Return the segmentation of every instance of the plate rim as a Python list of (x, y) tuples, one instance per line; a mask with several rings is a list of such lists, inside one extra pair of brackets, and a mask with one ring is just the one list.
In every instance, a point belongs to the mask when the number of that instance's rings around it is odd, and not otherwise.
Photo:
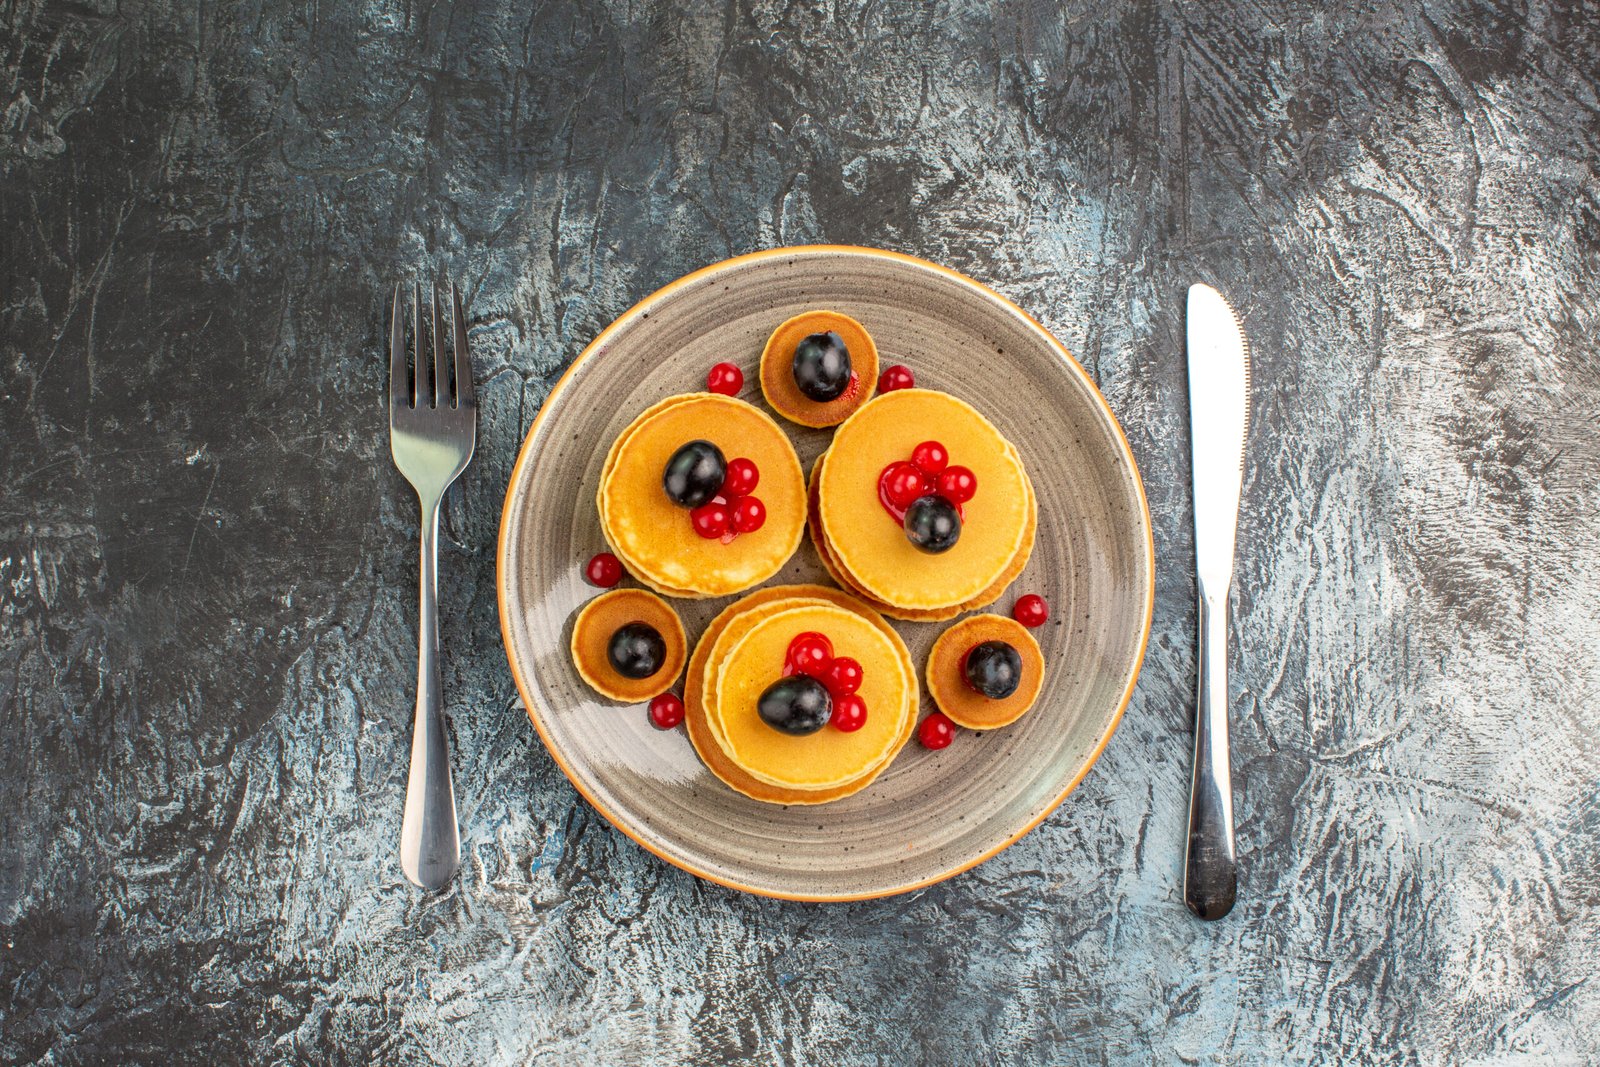
[[(678, 277), (638, 300), (597, 334), (573, 360), (546, 395), (518, 450), (502, 502), (495, 561), (495, 582), (501, 639), (513, 681), (542, 745), (582, 798), (614, 827), (657, 858), (714, 884), (765, 898), (816, 903), (833, 903), (887, 898), (922, 889), (968, 871), (1015, 844), (1053, 814), (1084, 779), (1105, 750), (1131, 700), (1144, 663), (1153, 622), (1155, 575), (1153, 528), (1143, 479), (1122, 427), (1094, 380), (1054, 334), (1024, 309), (1000, 293), (965, 274), (929, 260), (899, 252), (863, 246), (831, 244), (810, 244), (767, 248), (719, 260)], [(509, 628), (507, 559), (514, 491), (523, 480), (532, 445), (546, 416), (578, 369), (603, 348), (612, 336), (657, 301), (712, 274), (762, 260), (802, 254), (840, 254), (874, 257), (935, 272), (973, 290), (1031, 326), (1086, 385), (1128, 466), (1143, 522), (1146, 587), (1137, 655), (1115, 711), (1080, 769), (1038, 814), (993, 847), (937, 873), (901, 885), (868, 891), (824, 894), (785, 891), (747, 884), (697, 867), (658, 848), (597, 799), (574, 772), (547, 734), (528, 691)]]

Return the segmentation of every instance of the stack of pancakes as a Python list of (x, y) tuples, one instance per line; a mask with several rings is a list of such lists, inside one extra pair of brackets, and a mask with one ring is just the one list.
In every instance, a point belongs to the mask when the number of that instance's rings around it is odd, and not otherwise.
[[(873, 781), (912, 736), (919, 701), (916, 671), (907, 647), (890, 625), (866, 603), (837, 589), (811, 585), (769, 587), (752, 593), (725, 609), (708, 625), (689, 662), (683, 692), (689, 738), (706, 765), (730, 787), (759, 801), (788, 804), (822, 803), (853, 794)], [(800, 737), (769, 728), (753, 711), (761, 693), (782, 675), (786, 649), (796, 635), (816, 631), (829, 637), (836, 655), (849, 656), (863, 664), (863, 681), (859, 693), (869, 709), (865, 726), (849, 733), (830, 728)]]
[[(619, 436), (610, 449), (601, 474), (596, 503), (604, 537), (630, 573), (643, 584), (664, 595), (681, 598), (719, 597), (748, 589), (774, 576), (797, 548), (804, 528), (807, 503), (803, 473), (788, 437), (771, 418), (746, 402), (710, 392), (671, 396), (644, 411)], [(754, 462), (759, 472), (758, 495), (766, 507), (766, 522), (758, 531), (743, 533), (729, 541), (702, 538), (692, 527), (687, 509), (674, 505), (662, 489), (662, 471), (678, 447), (696, 438), (716, 444), (728, 461), (741, 456)]]
[[(808, 522), (811, 535), (827, 571), (842, 586), (885, 615), (912, 621), (941, 621), (994, 602), (1025, 567), (1034, 545), (1038, 503), (1016, 448), (970, 405), (943, 392), (908, 388), (883, 394), (867, 402), (836, 430), (830, 449), (817, 460), (810, 476)], [(977, 478), (977, 495), (965, 504), (960, 540), (946, 552), (931, 555), (916, 548), (878, 499), (878, 478), (887, 465), (908, 460), (919, 443), (935, 439), (946, 447), (950, 463), (970, 468)]]

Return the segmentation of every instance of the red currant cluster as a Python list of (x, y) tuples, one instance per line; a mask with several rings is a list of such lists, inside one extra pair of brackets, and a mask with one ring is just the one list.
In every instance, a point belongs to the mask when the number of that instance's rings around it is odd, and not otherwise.
[(940, 442), (930, 440), (918, 444), (913, 450), (910, 461), (898, 461), (890, 464), (879, 474), (879, 501), (898, 524), (904, 522), (906, 510), (917, 500), (928, 495), (943, 497), (961, 513), (961, 505), (973, 498), (977, 490), (977, 481), (974, 473), (964, 466), (950, 465), (948, 452)]
[(805, 675), (821, 683), (828, 691), (833, 709), (830, 724), (844, 733), (861, 729), (867, 719), (867, 707), (859, 692), (864, 676), (862, 665), (853, 658), (834, 655), (831, 640), (820, 632), (808, 631), (795, 636), (788, 647), (783, 667), (783, 676)]
[(763, 502), (752, 494), (759, 482), (759, 471), (754, 462), (746, 458), (735, 458), (727, 463), (726, 475), (719, 491), (710, 501), (690, 511), (690, 520), (696, 533), (706, 539), (720, 539), (725, 543), (732, 541), (738, 534), (758, 531), (765, 522), (766, 514)]

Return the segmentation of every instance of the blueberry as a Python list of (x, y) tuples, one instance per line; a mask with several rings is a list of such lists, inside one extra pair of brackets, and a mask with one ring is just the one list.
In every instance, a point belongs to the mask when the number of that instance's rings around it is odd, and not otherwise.
[(793, 675), (782, 678), (767, 688), (758, 699), (758, 713), (764, 722), (782, 732), (794, 735), (807, 735), (818, 731), (829, 723), (833, 711), (832, 698), (825, 686), (815, 678), (803, 675)]
[(792, 365), (792, 372), (798, 388), (809, 399), (819, 402), (832, 401), (844, 394), (849, 385), (852, 373), (852, 364), (849, 352), (843, 341), (837, 333), (830, 331), (806, 336), (796, 347)]
[(660, 633), (654, 627), (642, 622), (633, 622), (623, 626), (614, 632), (608, 645), (608, 657), (612, 666), (619, 674), (631, 679), (643, 679), (652, 676), (663, 667), (666, 656), (666, 644)]
[(931, 554), (943, 553), (953, 547), (961, 536), (962, 520), (956, 506), (943, 497), (929, 493), (912, 502), (905, 512), (903, 524), (907, 539), (918, 549)]
[(1016, 648), (1004, 641), (985, 641), (973, 647), (966, 656), (963, 669), (967, 684), (975, 691), (988, 698), (999, 700), (1011, 696), (1020, 685), (1022, 672), (1022, 659)]
[(711, 501), (721, 489), (726, 477), (727, 463), (721, 450), (714, 444), (705, 440), (692, 440), (678, 448), (669, 459), (663, 472), (663, 487), (669, 499), (680, 506), (693, 509)]

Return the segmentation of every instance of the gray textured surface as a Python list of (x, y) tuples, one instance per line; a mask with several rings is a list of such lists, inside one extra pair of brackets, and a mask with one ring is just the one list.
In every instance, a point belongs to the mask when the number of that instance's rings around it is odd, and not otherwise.
[[(1594, 619), (1600, 612), (1600, 362), (1593, 342), (1600, 285), (1600, 19), (1584, 4), (1359, 4), (1316, 16), (1297, 4), (770, 4), (66, 4), (0, 6), (0, 347), (0, 1062), (975, 1063), (1239, 1061), (1592, 1062), (1600, 1055), (1600, 780)], [(750, 248), (818, 240), (892, 246), (964, 269), (1020, 301), (1078, 351), (1125, 423), (1148, 483), (1161, 558), (1155, 630), (1137, 697), (1104, 758), (1060, 814), (973, 874), (906, 898), (833, 908), (774, 903), (715, 888), (655, 861), (588, 811), (533, 739), (497, 644), (492, 549), (499, 497), (520, 437), (565, 360), (631, 301), (688, 269)], [(425, 263), (468, 285), (484, 407), (479, 455), (450, 528), (443, 606), (467, 863), (457, 891), (423, 901), (401, 881), (393, 853), (403, 780), (413, 636), (413, 516), (381, 431), (381, 288)], [(1234, 295), (1257, 347), (1257, 390), (1235, 670), (1244, 900), (1223, 924), (1191, 921), (1178, 892), (1193, 667), (1180, 335), (1182, 288), (1198, 276)]]

